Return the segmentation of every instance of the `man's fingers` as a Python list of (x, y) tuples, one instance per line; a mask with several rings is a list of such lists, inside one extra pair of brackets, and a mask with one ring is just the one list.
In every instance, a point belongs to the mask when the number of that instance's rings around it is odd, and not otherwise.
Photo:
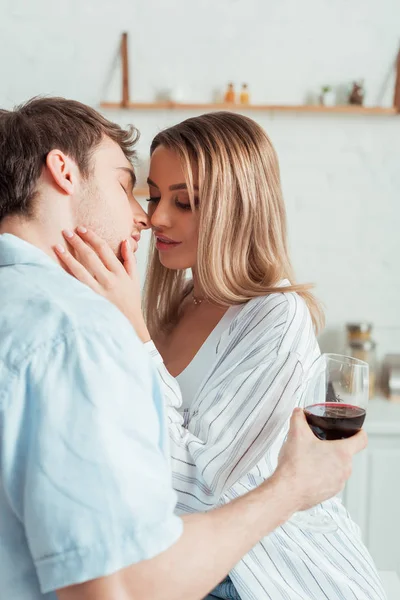
[(351, 454), (355, 454), (365, 449), (368, 443), (368, 437), (365, 430), (361, 429), (358, 433), (354, 435), (349, 438), (341, 440), (338, 440), (334, 443), (342, 446), (344, 450), (345, 450)]
[(310, 433), (312, 433), (307, 422), (304, 412), (301, 408), (295, 408), (293, 411), (290, 422), (290, 433), (297, 435), (307, 435)]

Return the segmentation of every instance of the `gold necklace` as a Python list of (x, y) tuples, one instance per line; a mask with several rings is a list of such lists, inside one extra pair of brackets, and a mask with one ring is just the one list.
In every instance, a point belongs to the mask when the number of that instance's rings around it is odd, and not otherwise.
[(191, 296), (192, 294), (192, 300), (194, 304), (194, 305), (199, 306), (203, 302), (204, 298), (199, 298), (194, 295), (194, 291), (192, 290)]

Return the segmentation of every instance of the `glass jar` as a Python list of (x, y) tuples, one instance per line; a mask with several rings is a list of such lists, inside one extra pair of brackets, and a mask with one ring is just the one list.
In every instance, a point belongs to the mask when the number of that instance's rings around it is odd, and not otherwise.
[(345, 353), (346, 354), (369, 364), (369, 396), (370, 398), (374, 397), (376, 389), (376, 372), (377, 368), (376, 361), (376, 344), (371, 338), (372, 327), (371, 323), (362, 322), (358, 323), (350, 323), (346, 325), (347, 331), (347, 343)]

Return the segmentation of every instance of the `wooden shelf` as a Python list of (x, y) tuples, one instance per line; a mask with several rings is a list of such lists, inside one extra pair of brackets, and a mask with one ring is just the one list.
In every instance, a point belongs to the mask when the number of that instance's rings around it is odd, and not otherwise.
[(147, 187), (143, 188), (135, 188), (133, 194), (135, 195), (133, 196), (144, 197), (149, 197), (149, 188)]
[(185, 103), (165, 102), (141, 103), (129, 102), (127, 106), (124, 106), (120, 103), (102, 102), (101, 107), (105, 109), (142, 110), (205, 110), (209, 111), (218, 110), (258, 111), (283, 112), (302, 112), (325, 113), (335, 113), (364, 115), (368, 114), (385, 115), (396, 115), (400, 113), (396, 108), (391, 107), (344, 105), (331, 106), (311, 105), (246, 105), (226, 103)]

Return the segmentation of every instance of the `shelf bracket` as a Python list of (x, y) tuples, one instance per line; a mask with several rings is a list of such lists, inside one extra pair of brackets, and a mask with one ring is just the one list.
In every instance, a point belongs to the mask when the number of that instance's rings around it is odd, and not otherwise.
[(395, 82), (394, 99), (394, 107), (400, 114), (400, 46), (399, 48), (395, 64), (396, 76)]
[(130, 103), (129, 82), (129, 66), (128, 43), (128, 32), (123, 32), (121, 42), (121, 47), (122, 75), (122, 97), (121, 106), (124, 108), (128, 108)]

